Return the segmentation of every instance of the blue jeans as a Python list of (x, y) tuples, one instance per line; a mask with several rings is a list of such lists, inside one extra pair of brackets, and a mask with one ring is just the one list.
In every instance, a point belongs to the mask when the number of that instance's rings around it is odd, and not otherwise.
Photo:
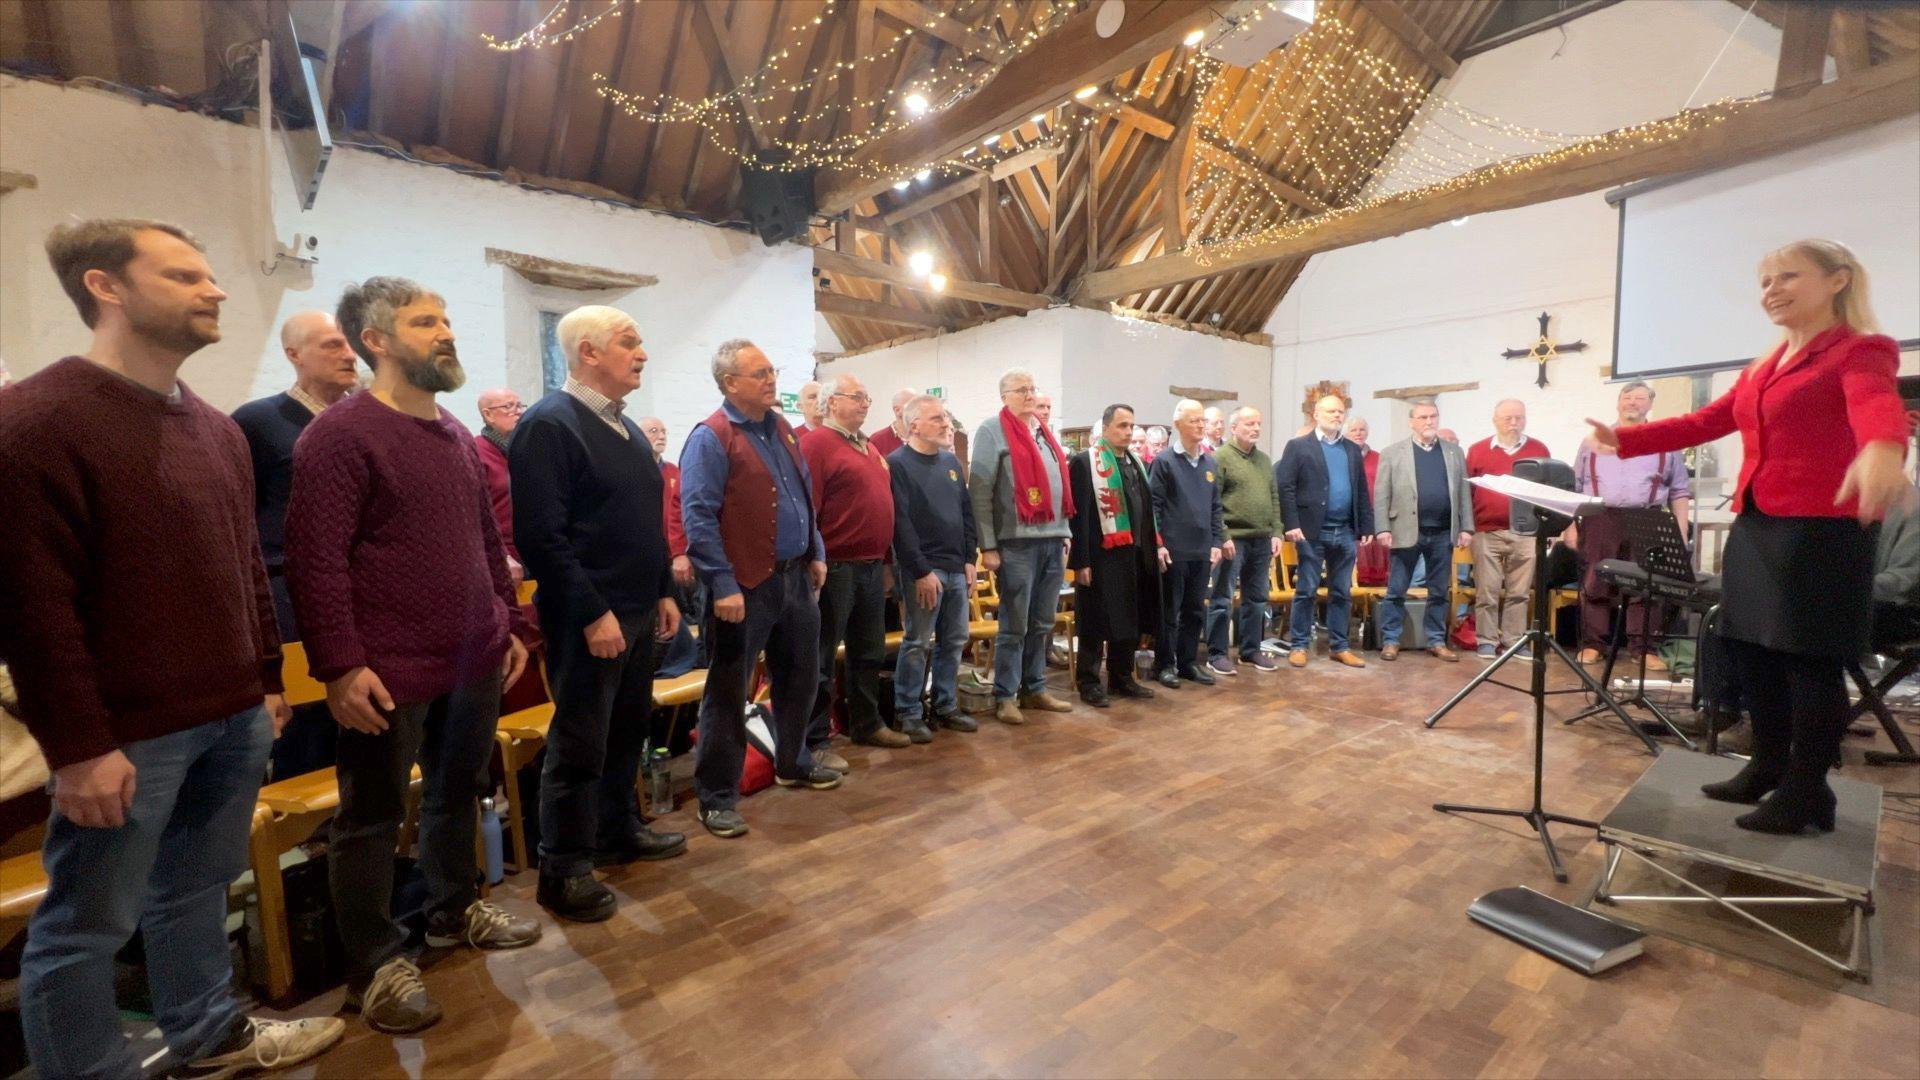
[(1296, 542), (1299, 558), (1296, 595), (1291, 614), (1291, 649), (1306, 650), (1311, 646), (1317, 592), (1324, 581), (1328, 591), (1326, 623), (1329, 631), (1331, 652), (1340, 652), (1349, 649), (1350, 593), (1357, 552), (1356, 540), (1350, 528), (1330, 525), (1315, 539)]
[(999, 549), (1001, 565), (997, 575), (1000, 602), (994, 662), (994, 696), (997, 702), (1046, 691), (1045, 668), (1064, 577), (1063, 537), (1004, 541)]
[(189, 1063), (216, 1048), (239, 1025), (244, 1012), (230, 989), (232, 974), (226, 927), (228, 886), (247, 868), (250, 822), (273, 735), (267, 711), (257, 706), (227, 718), (120, 747), (136, 769), (135, 798), (122, 827), (87, 829), (53, 810), (41, 854), (50, 885), (31, 921), (21, 965), (21, 1020), (29, 1055), (38, 1075), (46, 1077), (141, 1077), (141, 1062), (122, 1033), (114, 990), (114, 955), (139, 928), (143, 934), (155, 1019), (176, 1059)]
[(1449, 580), (1453, 543), (1453, 536), (1445, 528), (1437, 530), (1422, 530), (1414, 547), (1392, 549), (1389, 583), (1380, 618), (1381, 641), (1383, 646), (1399, 644), (1405, 616), (1405, 594), (1416, 579), (1416, 571), (1423, 562), (1426, 573), (1421, 583), (1428, 592), (1423, 627), (1427, 647), (1445, 646), (1451, 593)]
[[(1224, 559), (1215, 567), (1207, 611), (1205, 635), (1210, 659), (1224, 659), (1229, 651), (1229, 625), (1238, 644), (1238, 656), (1250, 662), (1257, 654), (1264, 636), (1269, 607), (1272, 546), (1270, 535), (1236, 539), (1233, 559)], [(1233, 599), (1236, 587), (1240, 597), (1238, 609), (1234, 609)]]
[(894, 685), (896, 715), (905, 727), (921, 723), (924, 712), (921, 693), (926, 686), (929, 664), (932, 672), (931, 705), (935, 717), (957, 712), (957, 678), (960, 659), (969, 636), (969, 605), (964, 572), (935, 571), (942, 588), (935, 607), (922, 607), (916, 600), (912, 581), (901, 582), (900, 590), (906, 598), (907, 616), (905, 634), (896, 663)]

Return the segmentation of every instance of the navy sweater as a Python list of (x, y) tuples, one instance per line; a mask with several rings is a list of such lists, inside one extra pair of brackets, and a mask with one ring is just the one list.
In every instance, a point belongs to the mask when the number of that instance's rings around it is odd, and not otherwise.
[(252, 462), (257, 526), (266, 567), (277, 572), (284, 564), (284, 522), (291, 491), (294, 445), (315, 414), (284, 392), (243, 404), (231, 415), (248, 442)]
[(1201, 454), (1196, 463), (1190, 462), (1172, 445), (1148, 467), (1156, 522), (1162, 544), (1176, 560), (1206, 560), (1212, 548), (1221, 546), (1226, 540), (1217, 466), (1211, 454)]
[(905, 580), (917, 580), (933, 570), (959, 573), (976, 558), (977, 534), (966, 479), (956, 456), (943, 450), (931, 455), (921, 454), (909, 444), (900, 447), (887, 456), (893, 495), (894, 527), (894, 558)]
[(670, 589), (670, 562), (664, 529), (663, 478), (649, 443), (630, 419), (621, 420), (629, 436), (625, 440), (565, 390), (555, 390), (528, 409), (517, 426), (509, 450), (515, 541), (529, 578), (538, 582), (535, 601), (545, 632), (577, 632), (611, 610), (621, 618), (644, 617)]

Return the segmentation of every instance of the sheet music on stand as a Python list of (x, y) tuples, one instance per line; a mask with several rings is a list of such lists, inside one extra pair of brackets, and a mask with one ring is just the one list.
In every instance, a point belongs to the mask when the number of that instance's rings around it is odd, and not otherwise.
[(1512, 498), (1516, 498), (1551, 511), (1572, 517), (1583, 508), (1602, 505), (1600, 497), (1586, 495), (1509, 475), (1490, 475), (1470, 478), (1469, 484)]

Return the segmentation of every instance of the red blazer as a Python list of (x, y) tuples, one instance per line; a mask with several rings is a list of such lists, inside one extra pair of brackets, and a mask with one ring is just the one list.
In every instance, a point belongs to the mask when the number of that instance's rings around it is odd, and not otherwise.
[(474, 440), (480, 461), (485, 472), (491, 507), (505, 552), (517, 563), (522, 562), (514, 541), (508, 461), (504, 452), (483, 435), (475, 435)]
[(688, 554), (680, 496), (680, 467), (676, 464), (662, 460), (659, 464), (663, 477), (664, 525), (670, 559)]
[(1845, 472), (1859, 450), (1878, 440), (1905, 445), (1910, 430), (1896, 384), (1898, 349), (1889, 336), (1861, 334), (1841, 324), (1813, 338), (1803, 358), (1783, 373), (1779, 369), (1785, 344), (1744, 371), (1726, 394), (1693, 414), (1617, 429), (1622, 457), (1680, 450), (1740, 431), (1744, 456), (1736, 491), (1736, 510), (1745, 510), (1751, 497), (1767, 515), (1806, 517), (1854, 517), (1858, 501), (1833, 502)]

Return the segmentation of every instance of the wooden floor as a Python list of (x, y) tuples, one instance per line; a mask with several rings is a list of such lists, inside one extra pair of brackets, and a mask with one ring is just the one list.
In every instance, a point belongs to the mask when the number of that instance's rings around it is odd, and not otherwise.
[[(742, 803), (752, 835), (728, 842), (705, 835), (684, 808), (666, 823), (694, 834), (687, 856), (614, 874), (622, 905), (610, 923), (552, 926), (538, 945), (516, 953), (449, 955), (426, 975), (449, 1015), (423, 1038), (390, 1040), (355, 1022), (346, 1041), (305, 1074), (325, 1076), (1338, 1076), (1920, 1076), (1920, 994), (1911, 975), (1920, 922), (1913, 899), (1920, 839), (1909, 802), (1883, 826), (1881, 882), (1906, 886), (1880, 910), (1893, 1007), (1822, 989), (1778, 970), (1652, 938), (1641, 961), (1591, 981), (1470, 924), (1463, 911), (1483, 891), (1523, 883), (1574, 900), (1598, 865), (1597, 845), (1563, 829), (1575, 882), (1554, 887), (1530, 832), (1432, 812), (1435, 799), (1522, 803), (1528, 797), (1529, 731), (1520, 694), (1485, 689), (1431, 731), (1420, 720), (1480, 667), (1411, 656), (1356, 672), (1325, 663), (1162, 693), (1159, 701), (1048, 716), (1018, 730), (990, 723), (976, 736), (942, 733), (931, 747), (847, 751), (856, 768), (838, 792), (767, 791)], [(1650, 761), (1617, 727), (1550, 725), (1548, 791), (1553, 810), (1601, 817)], [(1911, 792), (1918, 771), (1852, 767), (1850, 774)], [(520, 875), (495, 897), (532, 913), (532, 875)], [(338, 991), (298, 1012), (336, 1006)]]

